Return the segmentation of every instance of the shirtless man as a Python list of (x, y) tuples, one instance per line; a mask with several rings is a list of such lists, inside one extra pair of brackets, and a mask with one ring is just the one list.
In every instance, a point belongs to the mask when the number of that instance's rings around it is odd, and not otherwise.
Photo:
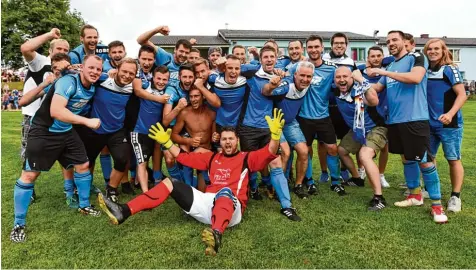
[[(214, 120), (215, 122), (216, 113), (212, 110), (203, 104), (203, 96), (197, 88), (192, 88), (189, 93), (189, 97), (191, 105), (182, 110), (178, 116), (177, 121), (173, 129), (171, 138), (175, 142), (186, 147), (185, 149), (195, 152), (199, 151), (210, 150), (211, 148), (212, 135), (215, 129)], [(184, 128), (190, 136), (189, 138), (179, 135)]]
[[(179, 144), (181, 148), (189, 152), (207, 152), (211, 151), (212, 135), (215, 131), (215, 123), (216, 113), (206, 105), (204, 105), (204, 99), (202, 93), (198, 89), (194, 87), (189, 92), (190, 105), (181, 111), (177, 118), (177, 122), (173, 128), (171, 137), (174, 142)], [(200, 173), (197, 172), (198, 179), (198, 183), (197, 185), (199, 190), (204, 190), (206, 186), (206, 181), (209, 182), (207, 171), (203, 171)], [(181, 136), (180, 134), (184, 128), (189, 135), (189, 137)], [(193, 168), (188, 171), (184, 169), (183, 173), (189, 173), (192, 180)], [(188, 179), (185, 175), (184, 179)]]

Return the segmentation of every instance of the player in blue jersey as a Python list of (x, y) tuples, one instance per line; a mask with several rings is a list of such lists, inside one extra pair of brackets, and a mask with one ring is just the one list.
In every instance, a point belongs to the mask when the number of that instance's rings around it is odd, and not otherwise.
[[(169, 83), (164, 92), (170, 97), (168, 101), (164, 106), (162, 125), (173, 127), (176, 121), (175, 119), (178, 115), (188, 104), (188, 92), (193, 86), (195, 79), (195, 73), (191, 64), (185, 64), (180, 67), (179, 76), (180, 81), (177, 83)], [(165, 152), (164, 155), (169, 174), (172, 178), (185, 181), (182, 173), (174, 159), (173, 156)], [(190, 178), (187, 178), (187, 182), (191, 182)]]
[[(138, 115), (140, 106), (140, 99), (145, 99), (160, 103), (162, 100), (161, 96), (154, 95), (144, 90), (148, 88), (151, 83), (152, 77), (152, 70), (154, 66), (155, 58), (155, 51), (154, 47), (148, 45), (144, 45), (140, 47), (138, 55), (139, 68), (135, 78), (132, 84), (134, 92), (130, 99), (126, 109), (125, 129), (127, 130), (128, 134), (133, 131), (136, 125)], [(134, 153), (131, 148), (130, 168), (131, 174), (130, 181), (132, 185), (140, 186), (136, 181), (136, 170), (137, 164), (135, 164), (136, 159)], [(153, 158), (155, 174), (154, 179), (161, 179), (160, 171), (161, 167), (159, 166), (160, 162), (156, 154)], [(126, 185), (125, 183), (121, 184), (123, 190)], [(152, 177), (154, 173), (150, 173), (148, 177)]]
[(216, 118), (216, 127), (217, 133), (221, 133), (221, 128), (225, 126), (231, 126), (235, 127), (237, 126), (243, 102), (247, 87), (246, 78), (240, 75), (241, 69), (240, 70), (241, 59), (234, 55), (227, 55), (226, 57), (225, 72), (220, 74), (214, 73), (210, 74), (208, 81), (211, 86), (211, 90), (219, 97), (219, 101)]
[(431, 213), (436, 223), (445, 223), (448, 219), (444, 212), (441, 202), (440, 180), (430, 150), (430, 130), (427, 97), (427, 74), (428, 62), (424, 55), (417, 53), (408, 53), (404, 47), (404, 34), (400, 31), (390, 31), (387, 36), (387, 45), (391, 54), (395, 57), (395, 61), (388, 66), (386, 70), (372, 68), (368, 70), (369, 76), (379, 74), (383, 76), (373, 88), (377, 91), (381, 91), (386, 88), (388, 105), (388, 117), (387, 121), (388, 127), (389, 152), (401, 155), (404, 166), (404, 174), (407, 185), (410, 190), (410, 195), (403, 201), (394, 203), (399, 207), (406, 207), (423, 205), (423, 201), (420, 184), (420, 170), (421, 170), (426, 189), (432, 202), (432, 208)]
[[(131, 135), (131, 141), (137, 164), (137, 177), (143, 192), (148, 192), (148, 178), (147, 165), (150, 158), (155, 153), (155, 142), (147, 136), (149, 128), (157, 122), (162, 122), (163, 105), (168, 101), (169, 96), (165, 94), (165, 89), (168, 83), (170, 73), (165, 65), (154, 68), (152, 82), (145, 90), (146, 91), (161, 98), (163, 102), (158, 102), (145, 99), (140, 99), (140, 108), (136, 125)], [(161, 160), (162, 155), (158, 156)]]
[(122, 59), (126, 56), (126, 52), (125, 47), (122, 41), (115, 40), (115, 41), (110, 42), (108, 45), (108, 52), (109, 60), (105, 60), (103, 66), (103, 73), (107, 73), (111, 70), (117, 69), (118, 65)]
[(80, 33), (80, 40), (82, 44), (75, 48), (68, 53), (71, 58), (71, 64), (76, 67), (81, 66), (84, 60), (86, 55), (96, 55), (103, 59), (104, 61), (109, 59), (108, 52), (108, 47), (102, 44), (98, 44), (99, 35), (97, 30), (93, 25), (86, 24), (81, 28)]
[(103, 148), (108, 147), (114, 162), (114, 166), (107, 177), (110, 180), (106, 182), (106, 196), (112, 200), (117, 201), (117, 187), (123, 177), (130, 155), (127, 154), (130, 150), (128, 142), (128, 135), (124, 127), (124, 121), (126, 113), (126, 106), (133, 91), (132, 84), (138, 68), (135, 60), (131, 58), (124, 58), (118, 65), (116, 74), (112, 77), (108, 77), (104, 75), (95, 83), (96, 91), (91, 107), (90, 116), (94, 118), (98, 118), (101, 122), (101, 127), (95, 130), (86, 129), (80, 132), (90, 163), (91, 172), (94, 172), (94, 164), (97, 157)]
[[(323, 54), (322, 59), (333, 63), (338, 67), (343, 66), (347, 67), (352, 71), (358, 70), (354, 61), (354, 60), (346, 54), (349, 41), (346, 35), (342, 32), (338, 32), (333, 34), (330, 41), (331, 45), (331, 52)], [(338, 139), (342, 139), (348, 132), (349, 128), (346, 124), (337, 106), (334, 96), (332, 94), (329, 104), (329, 113)], [(319, 181), (323, 183), (327, 182), (329, 178), (327, 171), (326, 152), (325, 147), (321, 141), (318, 146), (318, 152), (320, 164), (322, 172)], [(345, 181), (349, 180), (349, 172), (343, 163), (341, 163), (341, 178)], [(359, 174), (363, 180), (365, 177), (365, 172), (359, 163)], [(358, 164), (359, 160), (357, 160)]]
[[(276, 61), (275, 68), (283, 70), (287, 70), (286, 69), (291, 62), (291, 60), (288, 56), (282, 55), (278, 57), (277, 56)], [(254, 59), (254, 60), (250, 61), (250, 64), (259, 66), (261, 65), (260, 60), (260, 55), (258, 52), (257, 48), (253, 47), (249, 47), (248, 49), (249, 53), (253, 55)], [(269, 39), (264, 43), (263, 47), (267, 46), (271, 46), (273, 48), (278, 52), (279, 50), (279, 46), (275, 40), (273, 39)]]
[[(340, 178), (339, 159), (337, 153), (336, 137), (333, 125), (329, 116), (329, 98), (336, 66), (329, 62), (322, 60), (321, 56), (323, 49), (323, 41), (321, 37), (316, 35), (311, 35), (306, 41), (306, 48), (309, 60), (315, 67), (314, 74), (307, 94), (304, 98), (304, 101), (297, 119), (304, 135), (310, 152), (311, 152), (312, 144), (315, 137), (317, 135), (318, 140), (324, 142), (327, 152), (326, 158), (331, 174), (331, 190), (337, 193), (341, 196), (346, 194), (344, 188), (340, 182)], [(308, 187), (315, 183), (313, 180), (308, 178), (306, 182)], [(290, 69), (291, 74), (295, 72), (295, 66)], [(311, 155), (308, 162), (308, 167), (311, 160)]]
[(212, 108), (219, 107), (220, 100), (216, 93), (210, 92), (211, 87), (207, 80), (212, 73), (216, 74), (216, 72), (212, 72), (209, 67), (208, 61), (201, 57), (192, 62), (191, 62), (195, 74), (195, 78), (194, 85), (202, 94), (205, 99), (207, 104), (212, 106)]
[(384, 126), (384, 119), (377, 111), (376, 106), (379, 102), (378, 95), (369, 82), (356, 73), (352, 73), (347, 67), (340, 66), (336, 71), (334, 80), (336, 101), (338, 108), (350, 130), (343, 138), (340, 142), (338, 149), (340, 158), (351, 173), (352, 178), (345, 183), (356, 186), (364, 186), (364, 181), (360, 176), (350, 155), (351, 153), (357, 155), (367, 172), (374, 194), (372, 200), (370, 201), (368, 210), (373, 211), (377, 211), (383, 209), (386, 205), (385, 199), (383, 198), (381, 185), (379, 179), (379, 173), (377, 165), (373, 162), (373, 158), (381, 149), (385, 148), (387, 141), (387, 130)]
[(35, 181), (42, 171), (48, 171), (57, 159), (65, 169), (71, 166), (75, 167), (74, 180), (78, 189), (80, 207), (79, 211), (86, 215), (99, 216), (100, 212), (92, 207), (89, 201), (91, 175), (88, 166), (88, 159), (83, 145), (78, 135), (72, 128), (72, 124), (80, 124), (96, 130), (100, 125), (99, 119), (89, 119), (78, 115), (94, 94), (95, 90), (93, 83), (98, 80), (102, 70), (102, 59), (96, 56), (86, 57), (81, 73), (76, 75), (68, 75), (60, 79), (53, 85), (33, 118), (28, 140), (26, 152), (26, 157), (21, 175), (17, 181), (14, 190), (14, 211), (15, 215), (14, 226), (9, 238), (14, 242), (23, 242), (26, 238), (25, 226), (27, 213)]
[[(265, 120), (263, 120), (266, 115), (271, 115), (274, 105), (272, 99), (262, 94), (262, 90), (265, 84), (269, 83), (269, 80), (275, 76), (273, 73), (276, 62), (276, 49), (270, 46), (265, 46), (260, 51), (260, 61), (261, 65), (258, 71), (253, 70), (241, 73), (247, 80), (249, 87), (249, 91), (245, 93), (245, 97), (242, 109), (242, 118), (239, 122), (240, 145), (242, 150), (247, 151), (252, 151), (262, 147), (271, 140), (269, 130), (265, 128), (267, 124)], [(287, 181), (283, 172), (283, 163), (280, 156), (270, 163), (270, 177), (268, 178), (267, 172), (262, 171), (262, 181), (268, 185), (268, 188), (273, 187), (281, 204), (281, 213), (291, 220), (296, 221), (301, 220), (292, 206)], [(289, 147), (285, 141), (281, 145), (288, 148), (287, 155), (289, 158)], [(251, 192), (256, 192), (257, 186), (252, 183)], [(251, 177), (257, 177), (252, 175)]]
[[(296, 72), (293, 77), (286, 77), (282, 81), (280, 77), (273, 77), (269, 83), (264, 86), (262, 91), (263, 95), (277, 97), (280, 99), (277, 103), (277, 107), (283, 111), (285, 123), (283, 130), (283, 135), (292, 148), (296, 150), (298, 154), (297, 172), (297, 176), (293, 192), (300, 198), (307, 198), (308, 196), (302, 184), (304, 179), (308, 160), (308, 149), (305, 138), (296, 119), (302, 104), (307, 93), (314, 73), (314, 65), (307, 61), (297, 62)], [(310, 184), (308, 191), (309, 194), (316, 194), (317, 188), (315, 184)]]
[(462, 77), (457, 67), (455, 66), (450, 53), (444, 41), (440, 39), (430, 39), (424, 47), (424, 53), (428, 58), (430, 63), (430, 67), (428, 71), (428, 95), (427, 93), (430, 119), (430, 150), (432, 155), (436, 156), (440, 144), (442, 144), (444, 155), (449, 164), (452, 191), (447, 210), (453, 212), (457, 212), (461, 211), (461, 203), (460, 194), (464, 176), (464, 170), (461, 161), (461, 149), (463, 129), (463, 119), (461, 109), (467, 99), (463, 83)]
[(141, 45), (147, 45), (152, 46), (155, 50), (155, 66), (163, 65), (167, 66), (169, 70), (170, 74), (170, 83), (174, 83), (179, 81), (179, 77), (178, 72), (181, 65), (186, 62), (191, 49), (192, 49), (192, 45), (190, 41), (183, 39), (178, 40), (175, 46), (174, 53), (172, 54), (159, 47), (155, 46), (149, 39), (158, 33), (164, 35), (168, 35), (170, 31), (168, 26), (159, 26), (155, 28), (142, 34), (137, 38), (137, 42)]
[[(117, 67), (120, 62), (126, 55), (125, 47), (123, 42), (117, 40), (109, 43), (108, 46), (108, 52), (109, 60), (105, 60), (103, 64), (103, 73), (108, 73), (110, 77), (114, 77), (117, 71)], [(110, 180), (109, 178), (111, 174), (112, 170), (112, 162), (109, 150), (106, 146), (100, 153), (100, 162), (104, 179), (107, 184)], [(122, 185), (124, 189), (130, 191), (124, 193), (131, 193), (132, 189), (128, 183), (128, 181), (125, 181), (126, 186)]]
[[(389, 57), (384, 57), (383, 49), (378, 46), (373, 46), (368, 49), (367, 54), (367, 59), (366, 64), (359, 65), (358, 68), (365, 79), (369, 80), (369, 83), (374, 84), (378, 82), (381, 77), (380, 73), (372, 77), (367, 74), (367, 68), (384, 68), (394, 60), (393, 56), (391, 56), (392, 60), (390, 61), (384, 61), (384, 59), (389, 59)], [(386, 180), (384, 175), (386, 167), (388, 160), (388, 144), (380, 151), (379, 158), (379, 162), (380, 182), (382, 187), (386, 188), (390, 187), (389, 183)], [(377, 106), (377, 111), (383, 118), (387, 118), (387, 108), (386, 89), (378, 93), (379, 99), (379, 103)]]

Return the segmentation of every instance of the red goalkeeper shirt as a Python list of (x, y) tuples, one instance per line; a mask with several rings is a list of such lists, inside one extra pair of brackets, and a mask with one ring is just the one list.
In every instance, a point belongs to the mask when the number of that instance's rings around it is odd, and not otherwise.
[(229, 187), (240, 202), (243, 210), (245, 209), (248, 199), (248, 195), (249, 173), (259, 171), (263, 169), (273, 160), (278, 156), (269, 152), (269, 146), (268, 145), (256, 151), (248, 152), (238, 152), (232, 155), (227, 156), (222, 153), (207, 152), (205, 153), (192, 153), (182, 152), (177, 156), (176, 160), (183, 165), (199, 170), (208, 170), (211, 184), (206, 187), (206, 192), (215, 193), (225, 187)]

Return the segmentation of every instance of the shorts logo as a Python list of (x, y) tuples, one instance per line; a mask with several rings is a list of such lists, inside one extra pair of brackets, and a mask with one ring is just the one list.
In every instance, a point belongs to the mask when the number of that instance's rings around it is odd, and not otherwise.
[(122, 142), (125, 143), (127, 143), (127, 139), (125, 137)]
[(419, 156), (415, 156), (415, 160), (418, 161), (422, 160), (421, 159)]

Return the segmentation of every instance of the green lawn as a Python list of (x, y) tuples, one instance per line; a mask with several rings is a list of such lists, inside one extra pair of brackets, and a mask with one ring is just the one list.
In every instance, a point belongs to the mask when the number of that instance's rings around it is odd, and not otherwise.
[[(35, 188), (40, 199), (30, 207), (27, 224), (28, 239), (24, 244), (13, 244), (8, 240), (13, 221), (13, 186), (20, 173), (21, 163), (19, 158), (20, 128), (20, 112), (2, 112), (2, 181), (1, 185), (2, 205), (2, 268), (9, 268), (476, 268), (476, 161), (476, 127), (476, 102), (468, 102), (464, 107), (465, 127), (462, 153), (466, 175), (462, 194), (463, 212), (449, 215), (449, 224), (435, 225), (429, 214), (429, 201), (421, 208), (401, 209), (391, 206), (378, 213), (368, 212), (365, 207), (372, 194), (371, 188), (348, 188), (349, 196), (341, 198), (329, 190), (329, 184), (321, 185), (319, 195), (307, 200), (292, 199), (304, 222), (294, 223), (284, 218), (279, 212), (279, 205), (276, 201), (250, 202), (242, 223), (224, 234), (223, 247), (217, 257), (204, 257), (204, 248), (198, 235), (205, 226), (184, 215), (171, 199), (159, 208), (136, 215), (120, 226), (111, 226), (105, 214), (99, 218), (81, 216), (67, 207), (64, 201), (62, 177), (58, 165), (54, 166), (53, 170), (40, 176)], [(391, 155), (386, 176), (392, 187), (383, 192), (390, 205), (403, 198), (397, 184), (403, 182), (402, 166), (398, 156)], [(440, 151), (438, 156), (444, 203), (449, 199), (450, 190), (448, 168)], [(95, 185), (102, 185), (102, 174), (98, 170)], [(315, 178), (319, 176), (319, 166), (314, 164)], [(131, 197), (122, 196), (123, 201)]]

